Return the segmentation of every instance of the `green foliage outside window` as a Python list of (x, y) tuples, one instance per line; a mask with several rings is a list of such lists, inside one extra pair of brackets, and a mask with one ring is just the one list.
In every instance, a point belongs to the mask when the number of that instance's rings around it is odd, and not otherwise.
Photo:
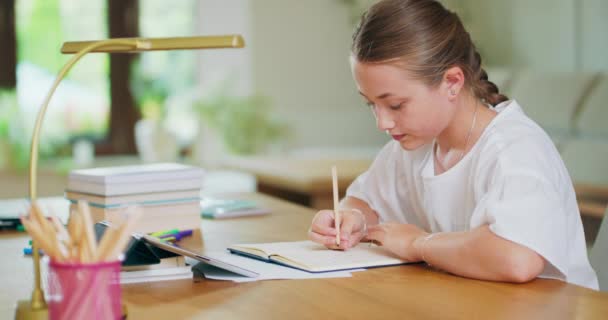
[(271, 143), (286, 137), (288, 133), (287, 127), (274, 116), (269, 98), (259, 95), (240, 97), (220, 93), (201, 100), (196, 104), (195, 109), (203, 122), (218, 133), (228, 150), (236, 154), (254, 154), (263, 150)]
[[(23, 16), (18, 18), (17, 38), (21, 41), (18, 41), (18, 61), (30, 61), (52, 73), (57, 72), (68, 58), (59, 54), (61, 44), (64, 40), (61, 25), (60, 0), (39, 0), (35, 1), (31, 1), (31, 14), (28, 16)], [(27, 39), (27, 41), (21, 40)]]
[[(28, 128), (25, 124), (26, 122), (17, 101), (15, 90), (0, 90), (0, 168), (9, 168), (14, 170), (23, 171), (28, 168), (31, 142), (32, 128)], [(41, 159), (47, 158), (51, 156), (65, 151), (65, 142), (48, 141), (42, 135), (39, 150), (39, 154)]]
[(24, 133), (19, 121), (19, 108), (18, 110), (16, 95), (14, 90), (0, 90), (0, 168), (25, 168), (24, 163), (27, 163), (26, 158), (25, 150), (22, 146), (24, 141), (20, 136)]
[(159, 121), (166, 118), (166, 109), (165, 102), (171, 92), (171, 89), (166, 77), (149, 72), (142, 66), (141, 59), (139, 59), (132, 65), (131, 76), (131, 88), (143, 118), (147, 119), (151, 119)]

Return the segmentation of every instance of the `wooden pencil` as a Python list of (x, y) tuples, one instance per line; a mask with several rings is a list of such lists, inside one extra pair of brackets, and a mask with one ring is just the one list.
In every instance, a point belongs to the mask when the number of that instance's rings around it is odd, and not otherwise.
[(334, 215), (334, 219), (336, 231), (336, 244), (340, 247), (340, 236), (341, 218), (341, 214), (339, 211), (339, 195), (337, 175), (337, 169), (335, 165), (332, 168), (332, 183), (333, 197)]

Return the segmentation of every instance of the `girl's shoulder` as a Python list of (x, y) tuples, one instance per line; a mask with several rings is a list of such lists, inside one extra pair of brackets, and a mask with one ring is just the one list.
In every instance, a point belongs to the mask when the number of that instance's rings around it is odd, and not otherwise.
[(498, 114), (487, 127), (480, 140), (481, 149), (481, 153), (486, 153), (498, 155), (504, 152), (530, 152), (535, 153), (539, 151), (554, 153), (558, 154), (554, 144), (549, 136), (539, 125), (526, 115), (523, 109), (516, 100), (511, 100), (500, 104), (493, 108)]
[(479, 147), (476, 151), (478, 173), (502, 172), (502, 174), (525, 174), (559, 177), (565, 174), (565, 168), (559, 152), (548, 134), (536, 123), (526, 115), (522, 107), (515, 101), (509, 101), (496, 107), (498, 114), (487, 128), (479, 141)]

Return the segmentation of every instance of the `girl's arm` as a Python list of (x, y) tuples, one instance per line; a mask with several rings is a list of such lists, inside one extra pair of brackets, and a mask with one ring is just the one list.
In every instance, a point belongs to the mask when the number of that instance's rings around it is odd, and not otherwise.
[(376, 211), (375, 211), (364, 201), (360, 199), (354, 197), (346, 196), (340, 203), (340, 208), (346, 210), (351, 209), (355, 209), (361, 211), (361, 212), (365, 218), (365, 222), (368, 228), (379, 223), (379, 217)]
[(521, 283), (529, 281), (535, 278), (544, 270), (545, 260), (533, 250), (495, 235), (487, 225), (465, 232), (439, 233), (431, 236), (413, 225), (403, 224), (388, 224), (372, 227), (368, 237), (378, 241), (398, 255), (410, 261), (425, 261), (432, 266), (460, 276), (484, 280), (500, 281)]
[(318, 212), (313, 219), (308, 234), (310, 240), (324, 245), (329, 248), (346, 250), (358, 244), (360, 240), (366, 236), (367, 229), (374, 225), (377, 225), (379, 221), (378, 215), (365, 201), (352, 197), (345, 197), (340, 204), (340, 210), (342, 215), (340, 235), (341, 241), (340, 246), (336, 246), (336, 236), (337, 230), (335, 227), (334, 214), (333, 210), (322, 210)]

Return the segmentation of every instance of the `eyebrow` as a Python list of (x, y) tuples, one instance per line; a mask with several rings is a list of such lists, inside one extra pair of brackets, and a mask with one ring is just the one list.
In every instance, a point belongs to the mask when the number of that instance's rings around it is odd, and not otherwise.
[[(382, 99), (392, 96), (392, 94), (387, 92), (388, 93), (384, 93), (376, 97), (376, 99)], [(358, 91), (360, 95), (366, 98), (366, 99), (370, 99), (367, 96), (360, 91)]]

